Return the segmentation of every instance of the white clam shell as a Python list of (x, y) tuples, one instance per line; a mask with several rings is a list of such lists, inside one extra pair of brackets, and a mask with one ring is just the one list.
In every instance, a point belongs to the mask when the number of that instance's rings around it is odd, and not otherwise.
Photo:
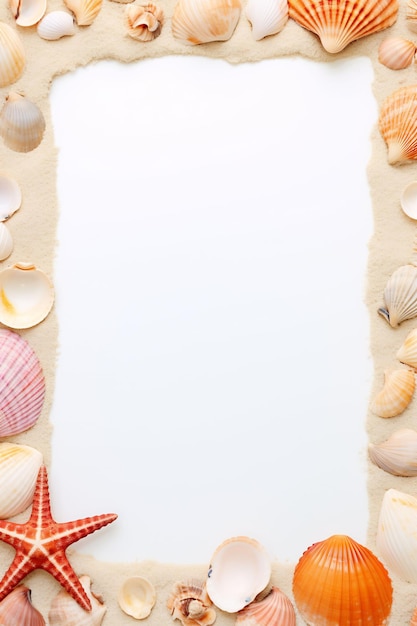
[(76, 32), (73, 15), (65, 11), (56, 10), (49, 13), (40, 21), (37, 27), (38, 36), (46, 40), (57, 40), (63, 37), (74, 35)]
[(14, 92), (9, 94), (3, 107), (0, 113), (0, 133), (5, 143), (9, 148), (18, 152), (28, 152), (36, 148), (42, 140), (45, 128), (45, 120), (43, 115), (38, 106), (22, 95)]
[(397, 269), (389, 279), (385, 288), (383, 295), (385, 306), (377, 310), (388, 322), (393, 327), (397, 327), (402, 321), (417, 316), (417, 267), (413, 265), (404, 265)]
[(288, 0), (248, 0), (246, 7), (246, 15), (252, 26), (252, 32), (254, 39), (258, 41), (268, 36), (279, 33), (284, 27), (288, 20)]
[(32, 264), (19, 263), (0, 271), (0, 322), (11, 328), (18, 329), (29, 328), (41, 322), (50, 313), (54, 300), (54, 291), (52, 283), (45, 273)]
[(401, 207), (404, 213), (413, 220), (417, 220), (417, 181), (413, 181), (404, 188), (400, 197), (400, 201)]
[(0, 482), (1, 486), (0, 495), (0, 518), (5, 519), (12, 517), (24, 511), (32, 503), (37, 476), (43, 461), (42, 454), (37, 450), (28, 446), (4, 442), (0, 444)]
[(417, 328), (410, 332), (407, 336), (405, 340), (397, 352), (397, 358), (403, 363), (417, 370)]
[(369, 455), (373, 463), (388, 473), (398, 476), (403, 476), (408, 477), (417, 476), (417, 432), (411, 429), (399, 429), (390, 436), (385, 442), (378, 444), (369, 444)]
[(389, 68), (394, 70), (398, 70), (406, 68), (410, 66), (414, 59), (416, 51), (416, 45), (411, 41), (401, 37), (388, 37), (383, 40), (380, 45), (378, 51), (378, 59), (380, 63)]
[(35, 25), (42, 18), (45, 13), (47, 4), (47, 0), (10, 0), (10, 7), (17, 24), (22, 27), (27, 27)]
[(151, 582), (144, 578), (139, 576), (135, 576), (127, 579), (123, 584), (118, 595), (118, 600), (120, 608), (128, 615), (138, 620), (143, 619), (149, 616), (156, 602), (156, 592), (154, 587)]
[(106, 613), (107, 608), (101, 597), (94, 594), (91, 590), (91, 581), (88, 576), (84, 575), (80, 577), (80, 581), (91, 603), (91, 611), (85, 611), (65, 590), (61, 590), (52, 600), (50, 610), (48, 616), (49, 622), (49, 626), (100, 626)]
[(271, 562), (266, 552), (259, 542), (248, 537), (241, 536), (229, 539), (222, 543), (216, 550), (212, 557), (206, 583), (206, 590), (213, 604), (225, 612), (236, 613), (252, 602), (257, 595), (267, 587), (271, 574)]
[(9, 257), (13, 250), (13, 239), (9, 230), (4, 223), (0, 222), (0, 261), (2, 261)]
[(22, 196), (20, 188), (16, 181), (6, 173), (0, 172), (0, 222), (7, 220), (10, 217), (20, 208), (22, 200)]
[(25, 64), (25, 53), (24, 48), (18, 33), (7, 24), (0, 22), (0, 88), (9, 85), (16, 81), (22, 74)]
[(189, 45), (193, 45), (218, 41), (226, 41), (231, 37), (235, 29), (241, 13), (241, 5), (240, 0), (179, 0), (175, 8), (172, 20), (172, 32), (174, 37), (183, 43)]
[(417, 499), (411, 495), (390, 488), (384, 495), (378, 523), (376, 543), (379, 554), (389, 569), (403, 579), (409, 582), (417, 583)]

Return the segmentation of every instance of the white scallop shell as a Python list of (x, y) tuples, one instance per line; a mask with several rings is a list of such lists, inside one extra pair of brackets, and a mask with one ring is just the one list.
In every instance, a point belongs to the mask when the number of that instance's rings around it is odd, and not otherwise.
[(54, 291), (52, 283), (45, 273), (32, 264), (19, 263), (0, 271), (0, 322), (9, 328), (20, 329), (32, 327), (44, 320), (51, 310), (54, 300)]
[(415, 221), (417, 218), (417, 181), (414, 181), (406, 185), (401, 194), (400, 199), (401, 208), (406, 215)]
[(27, 27), (35, 25), (42, 18), (45, 13), (47, 4), (47, 0), (10, 0), (9, 4), (12, 12), (17, 24), (22, 27)]
[(252, 26), (252, 33), (255, 40), (259, 40), (270, 35), (276, 34), (282, 30), (288, 21), (288, 0), (248, 0), (246, 8), (246, 15)]
[(0, 113), (0, 133), (5, 143), (9, 148), (18, 152), (28, 152), (36, 148), (42, 140), (45, 128), (45, 120), (43, 115), (38, 106), (19, 93), (10, 93)]
[(173, 36), (184, 44), (193, 45), (217, 41), (226, 41), (231, 37), (235, 29), (241, 13), (241, 5), (240, 0), (179, 0), (175, 8), (172, 20), (172, 30)]
[(413, 62), (416, 51), (416, 45), (411, 41), (401, 37), (388, 37), (381, 42), (378, 52), (378, 59), (380, 63), (389, 68), (395, 70), (403, 69), (409, 67)]
[(9, 257), (13, 250), (13, 239), (8, 228), (4, 223), (0, 222), (0, 261), (2, 261)]
[(392, 434), (385, 442), (378, 444), (369, 444), (369, 455), (373, 463), (385, 471), (396, 476), (404, 476), (408, 477), (417, 476), (417, 432), (410, 429), (400, 429)]
[(396, 327), (403, 321), (411, 318), (417, 315), (417, 267), (413, 265), (404, 265), (397, 269), (389, 279), (385, 288), (383, 295), (385, 306), (377, 310), (388, 322), (392, 327)]
[(82, 575), (79, 579), (91, 603), (91, 611), (85, 611), (65, 590), (61, 590), (52, 601), (48, 617), (49, 619), (49, 626), (100, 626), (106, 613), (107, 608), (101, 597), (91, 592), (91, 581), (88, 576)]
[(42, 454), (37, 450), (28, 446), (5, 442), (0, 444), (0, 482), (1, 486), (0, 495), (0, 519), (6, 519), (14, 516), (24, 511), (32, 502), (38, 473), (43, 461)]
[(128, 615), (138, 619), (144, 619), (149, 616), (156, 602), (156, 592), (154, 586), (145, 578), (139, 576), (135, 576), (127, 579), (123, 584), (119, 592), (118, 599), (120, 608)]
[(271, 562), (265, 550), (256, 540), (243, 536), (229, 539), (222, 543), (213, 554), (206, 582), (206, 590), (213, 604), (222, 610), (231, 613), (238, 612), (251, 602), (259, 593), (265, 589), (269, 582), (271, 574)]
[(46, 40), (57, 40), (65, 36), (70, 36), (76, 33), (73, 15), (65, 11), (56, 10), (49, 13), (40, 21), (37, 27), (38, 36)]
[(20, 188), (16, 181), (6, 173), (0, 172), (0, 222), (7, 220), (10, 217), (20, 208), (22, 200), (22, 196)]
[(9, 85), (16, 81), (22, 74), (25, 64), (25, 53), (24, 48), (18, 33), (7, 24), (0, 22), (0, 88)]
[(397, 352), (397, 358), (403, 363), (417, 370), (417, 328), (409, 333), (406, 338), (399, 350)]

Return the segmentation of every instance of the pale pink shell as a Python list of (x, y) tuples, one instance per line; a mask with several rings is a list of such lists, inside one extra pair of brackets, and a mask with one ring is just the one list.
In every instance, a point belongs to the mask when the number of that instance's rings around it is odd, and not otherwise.
[(7, 626), (45, 626), (45, 620), (39, 611), (32, 605), (31, 598), (31, 592), (29, 588), (20, 584), (12, 590), (0, 603), (0, 624)]
[(378, 52), (378, 59), (380, 63), (393, 70), (399, 70), (409, 67), (413, 62), (416, 51), (416, 45), (411, 41), (401, 37), (388, 37), (381, 42)]
[(45, 381), (41, 365), (37, 356), (26, 340), (16, 333), (6, 329), (0, 329), (0, 437), (6, 437), (20, 433), (32, 427), (39, 417), (43, 406), (45, 391)]
[(294, 608), (288, 597), (277, 587), (272, 587), (270, 593), (260, 601), (255, 601), (248, 605), (236, 615), (236, 626), (296, 626), (296, 617)]

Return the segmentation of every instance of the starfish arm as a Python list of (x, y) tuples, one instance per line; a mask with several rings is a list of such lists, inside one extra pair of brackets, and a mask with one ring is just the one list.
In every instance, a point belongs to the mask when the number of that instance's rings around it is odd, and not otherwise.
[(1, 540), (18, 550), (20, 546), (25, 534), (22, 525), (10, 521), (4, 520), (0, 520), (0, 540)]
[(49, 556), (47, 561), (42, 566), (42, 568), (53, 576), (65, 589), (84, 610), (91, 611), (91, 602), (86, 593), (79, 579), (70, 564), (63, 550), (61, 550), (52, 555)]
[(0, 601), (4, 599), (24, 577), (36, 568), (36, 565), (31, 561), (30, 556), (21, 553), (17, 553), (14, 558), (14, 559), (4, 576), (0, 582)]
[(50, 504), (49, 488), (47, 470), (43, 464), (39, 470), (35, 487), (30, 520), (39, 525), (42, 520), (52, 519)]
[(56, 523), (56, 531), (54, 534), (54, 540), (59, 549), (64, 549), (73, 543), (83, 538), (109, 524), (117, 519), (117, 514), (103, 514), (64, 523)]

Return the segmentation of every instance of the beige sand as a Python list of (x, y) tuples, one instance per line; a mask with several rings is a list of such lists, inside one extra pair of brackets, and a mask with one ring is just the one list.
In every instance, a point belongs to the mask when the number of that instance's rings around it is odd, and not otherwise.
[[(15, 242), (15, 250), (6, 263), (29, 259), (52, 275), (54, 258), (58, 204), (56, 193), (56, 167), (57, 157), (50, 117), (49, 90), (53, 77), (102, 58), (112, 58), (127, 62), (170, 54), (206, 55), (236, 63), (292, 55), (301, 55), (317, 61), (328, 61), (334, 58), (324, 52), (316, 37), (290, 21), (281, 34), (259, 42), (253, 42), (249, 24), (243, 14), (234, 35), (229, 42), (187, 47), (172, 38), (170, 24), (175, 0), (162, 0), (160, 4), (165, 9), (166, 21), (161, 36), (152, 43), (143, 44), (127, 38), (123, 25), (124, 5), (105, 0), (103, 8), (93, 25), (79, 30), (76, 36), (55, 42), (45, 42), (38, 37), (35, 28), (19, 29), (27, 52), (27, 66), (23, 75), (14, 86), (1, 89), (1, 100), (12, 90), (21, 90), (41, 107), (46, 117), (47, 128), (44, 140), (35, 151), (23, 155), (10, 151), (0, 143), (1, 168), (9, 171), (21, 184), (24, 200), (23, 208), (9, 223)], [(366, 297), (370, 312), (372, 352), (375, 362), (375, 381), (373, 393), (381, 386), (383, 369), (394, 362), (394, 355), (404, 337), (415, 324), (412, 319), (394, 331), (375, 312), (388, 276), (399, 266), (409, 261), (413, 246), (414, 224), (402, 214), (399, 204), (399, 194), (404, 185), (415, 177), (415, 164), (394, 168), (387, 164), (385, 145), (375, 127), (372, 133), (372, 157), (368, 170), (374, 210), (374, 235), (370, 243), (368, 287)], [(172, 622), (164, 603), (174, 581), (196, 577), (205, 578), (207, 564), (186, 567), (153, 563), (104, 564), (69, 550), (71, 562), (78, 573), (88, 573), (94, 582), (94, 590), (104, 596), (108, 609), (104, 624), (130, 625), (134, 621), (122, 613), (117, 604), (117, 589), (128, 574), (143, 574), (155, 583), (158, 595), (156, 607), (146, 623), (150, 626), (164, 626)], [(14, 439), (20, 443), (27, 443), (41, 450), (49, 465), (51, 428), (47, 419), (52, 401), (58, 336), (57, 321), (53, 312), (43, 324), (21, 333), (28, 339), (42, 361), (48, 384), (48, 398), (42, 417), (36, 427)], [(338, 58), (362, 55), (371, 58), (375, 72), (374, 93), (379, 106), (384, 98), (397, 87), (415, 82), (415, 67), (395, 73), (377, 62), (378, 45), (387, 33), (380, 33), (350, 45)], [(414, 494), (416, 479), (395, 478), (370, 465), (369, 471), (370, 524), (368, 545), (373, 549), (378, 511), (384, 490), (392, 486)], [(393, 577), (395, 585), (395, 600), (390, 623), (394, 626), (405, 626), (417, 601), (417, 586), (402, 583)], [(28, 576), (27, 583), (32, 588), (35, 605), (47, 616), (50, 602), (60, 586), (49, 576), (40, 570)], [(414, 409), (412, 405), (395, 423), (369, 415), (368, 424), (369, 437), (373, 441), (382, 441), (398, 426), (412, 426)], [(275, 563), (272, 581), (291, 597), (292, 566)], [(403, 0), (398, 21), (389, 33), (410, 37), (405, 21), (405, 4)], [(0, 545), (1, 571), (5, 569), (12, 553), (8, 546)], [(0, 19), (15, 26), (5, 1), (0, 12)], [(235, 618), (219, 612), (217, 623), (221, 626), (234, 623)], [(64, 8), (62, 0), (50, 0), (48, 10)]]

